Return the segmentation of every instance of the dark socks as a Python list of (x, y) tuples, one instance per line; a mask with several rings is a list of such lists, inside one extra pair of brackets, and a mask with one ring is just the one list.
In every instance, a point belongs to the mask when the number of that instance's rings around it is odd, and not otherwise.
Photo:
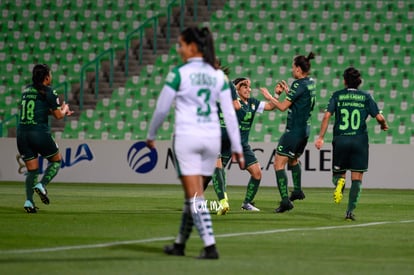
[(32, 203), (33, 201), (33, 196), (34, 192), (33, 188), (36, 183), (37, 185), (38, 173), (39, 175), (38, 170), (34, 170), (30, 171), (27, 171), (26, 176), (25, 183), (26, 195), (26, 199), (31, 201)]
[(175, 241), (175, 244), (183, 245), (183, 249), (188, 238), (190, 237), (194, 223), (193, 224), (193, 219), (190, 208), (193, 206), (191, 204), (187, 199), (184, 204), (179, 232), (179, 233)]
[(249, 203), (253, 201), (258, 190), (261, 180), (262, 179), (255, 179), (251, 177), (248, 183), (247, 188), (246, 194), (245, 196), (244, 203)]
[(225, 198), (226, 185), (225, 178), (224, 169), (222, 168), (216, 168), (212, 179), (213, 181), (213, 186), (218, 198), (218, 200), (221, 200)]
[(275, 172), (276, 174), (276, 178), (278, 187), (282, 201), (287, 200), (288, 200), (288, 179), (285, 170), (279, 170)]
[(57, 162), (49, 162), (47, 169), (45, 171), (43, 176), (41, 180), (41, 183), (46, 187), (50, 182), (57, 174), (60, 168), (61, 164), (61, 162), (59, 161)]
[(292, 174), (293, 183), (294, 191), (301, 191), (301, 166), (299, 162), (298, 163), (298, 164), (294, 166), (290, 166), (290, 167)]
[(348, 207), (347, 211), (350, 212), (352, 212), (356, 207), (360, 196), (361, 190), (361, 181), (357, 180), (352, 180), (352, 184), (349, 192), (349, 196)]

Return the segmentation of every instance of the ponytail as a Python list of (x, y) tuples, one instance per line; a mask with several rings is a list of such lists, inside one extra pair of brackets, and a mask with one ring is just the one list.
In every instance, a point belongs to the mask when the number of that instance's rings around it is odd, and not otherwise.
[(212, 34), (208, 27), (199, 28), (195, 26), (187, 28), (181, 32), (182, 39), (187, 43), (194, 42), (197, 46), (198, 51), (202, 54), (204, 61), (209, 64), (214, 68), (216, 68), (216, 57), (215, 53), (214, 42)]
[(294, 59), (294, 65), (300, 67), (304, 73), (309, 73), (310, 71), (311, 66), (310, 61), (311, 60), (315, 58), (315, 54), (312, 52), (310, 52), (306, 58), (304, 55), (302, 55), (296, 56)]
[(312, 52), (310, 52), (307, 57), (308, 58), (306, 58), (309, 62), (310, 60), (315, 58), (315, 54)]

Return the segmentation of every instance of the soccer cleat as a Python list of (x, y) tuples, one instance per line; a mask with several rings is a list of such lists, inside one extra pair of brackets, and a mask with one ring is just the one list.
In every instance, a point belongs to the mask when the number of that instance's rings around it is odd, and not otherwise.
[(335, 188), (333, 196), (335, 204), (336, 203), (340, 203), (343, 197), (343, 193), (345, 186), (345, 179), (343, 178), (339, 178), (341, 179), (338, 179), (336, 188)]
[(44, 187), (42, 183), (39, 183), (35, 185), (33, 189), (39, 196), (41, 200), (44, 204), (48, 204), (50, 203), (49, 199), (47, 195), (47, 191), (45, 187)]
[(219, 258), (219, 254), (218, 253), (215, 245), (213, 243), (213, 245), (206, 247), (202, 250), (200, 255), (196, 258), (199, 259), (217, 259)]
[(30, 200), (26, 200), (24, 204), (24, 209), (25, 209), (27, 213), (37, 213), (37, 209), (38, 209)]
[(290, 210), (294, 208), (294, 207), (293, 203), (289, 200), (282, 200), (279, 207), (275, 209), (275, 212), (278, 213), (282, 213)]
[(346, 213), (345, 220), (348, 221), (353, 221), (357, 220), (355, 218), (355, 216), (352, 212), (348, 211)]
[(256, 207), (255, 207), (253, 202), (249, 203), (243, 203), (241, 207), (242, 210), (251, 211), (260, 211), (260, 209), (259, 209)]
[(289, 198), (290, 201), (298, 200), (302, 200), (305, 199), (305, 195), (302, 190), (298, 191), (293, 191), (291, 192), (291, 196)]
[(180, 244), (174, 243), (171, 245), (166, 245), (164, 248), (164, 253), (169, 254), (167, 255), (184, 256), (185, 254), (184, 252), (185, 246), (184, 244)]
[(226, 215), (226, 214), (230, 209), (229, 203), (228, 202), (226, 198), (221, 200), (220, 201), (220, 208), (217, 212), (218, 217), (219, 216), (224, 215)]

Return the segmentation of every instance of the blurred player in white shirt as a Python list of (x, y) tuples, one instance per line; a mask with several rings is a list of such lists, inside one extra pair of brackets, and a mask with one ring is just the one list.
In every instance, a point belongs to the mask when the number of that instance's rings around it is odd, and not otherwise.
[(179, 234), (173, 244), (165, 247), (164, 252), (170, 255), (184, 256), (185, 245), (192, 231), (192, 226), (196, 227), (204, 243), (204, 248), (199, 259), (218, 259), (219, 255), (216, 249), (215, 242), (209, 210), (204, 207), (203, 180), (213, 174), (221, 143), (221, 132), (217, 109), (217, 101), (223, 106), (224, 116), (232, 146), (233, 158), (238, 161), (240, 166), (244, 169), (244, 164), (237, 119), (233, 106), (228, 80), (223, 71), (216, 69), (216, 60), (212, 35), (208, 28), (189, 27), (182, 31), (179, 38), (177, 51), (181, 56), (184, 63), (171, 70), (166, 78), (166, 82), (158, 99), (147, 137), (147, 147), (155, 148), (156, 134), (175, 100), (175, 124), (173, 146), (177, 172), (183, 186), (185, 194), (185, 200)]

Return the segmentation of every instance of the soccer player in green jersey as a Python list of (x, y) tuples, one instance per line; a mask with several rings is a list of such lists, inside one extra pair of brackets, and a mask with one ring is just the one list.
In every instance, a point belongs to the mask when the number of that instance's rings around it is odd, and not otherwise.
[(358, 88), (362, 81), (360, 72), (352, 67), (348, 67), (344, 72), (343, 77), (346, 88), (335, 92), (331, 97), (321, 125), (319, 136), (315, 142), (316, 149), (320, 149), (323, 146), (325, 133), (328, 127), (330, 117), (334, 114), (335, 120), (333, 130), (333, 137), (332, 144), (333, 148), (332, 159), (332, 181), (336, 187), (334, 191), (334, 202), (338, 203), (342, 200), (345, 183), (346, 171), (351, 170), (351, 186), (349, 194), (349, 199), (345, 219), (348, 220), (356, 220), (353, 211), (356, 207), (360, 195), (363, 173), (368, 170), (369, 146), (367, 127), (366, 121), (369, 116), (374, 117), (380, 125), (382, 130), (388, 130), (388, 126), (384, 117), (380, 112), (377, 104), (369, 93), (359, 90)]
[[(251, 81), (247, 78), (242, 77), (233, 80), (232, 93), (233, 103), (238, 120), (246, 169), (250, 175), (245, 196), (241, 208), (248, 211), (260, 211), (260, 209), (254, 206), (254, 199), (260, 184), (262, 176), (261, 167), (256, 157), (249, 144), (249, 136), (256, 112), (260, 113), (271, 110), (275, 108), (272, 103), (259, 100), (250, 96), (251, 92)], [(221, 122), (222, 132), (222, 145), (220, 158), (217, 167), (213, 176), (213, 185), (220, 201), (221, 209), (216, 213), (220, 215), (226, 214), (229, 209), (228, 198), (226, 192), (226, 179), (224, 169), (230, 160), (231, 156), (230, 143), (227, 136), (226, 125)]]
[[(69, 109), (69, 105), (64, 102), (60, 104), (57, 92), (50, 87), (52, 80), (52, 74), (50, 68), (45, 64), (36, 64), (32, 71), (32, 83), (24, 89), (21, 100), (19, 123), (17, 129), (17, 146), (21, 157), (25, 163), (27, 170), (25, 183), (26, 189), (26, 200), (24, 204), (24, 209), (29, 213), (36, 213), (38, 208), (35, 205), (33, 197), (34, 190), (38, 194), (41, 200), (45, 204), (49, 204), (49, 199), (47, 193), (46, 187), (59, 171), (62, 158), (57, 145), (50, 132), (50, 128), (48, 122), (48, 117), (50, 113), (57, 119), (61, 119), (74, 113)], [(39, 173), (39, 154), (47, 159), (49, 163), (40, 182), (37, 181)]]
[[(309, 61), (315, 57), (312, 51), (307, 57), (302, 55), (296, 56), (293, 61), (292, 68), (292, 76), (296, 79), (291, 85), (290, 89), (285, 81), (279, 82), (275, 88), (275, 96), (272, 96), (266, 88), (261, 88), (262, 93), (266, 99), (273, 103), (278, 110), (283, 111), (288, 110), (288, 113), (285, 133), (280, 138), (276, 151), (277, 151), (274, 162), (274, 166), (278, 188), (282, 199), (279, 207), (275, 209), (275, 213), (281, 213), (290, 210), (294, 207), (292, 201), (299, 199), (300, 200), (306, 198), (301, 187), (301, 166), (299, 158), (303, 153), (308, 141), (310, 130), (311, 115), (315, 104), (315, 83), (313, 79), (309, 77), (311, 65)], [(288, 178), (285, 169), (286, 163), (292, 172), (293, 186), (293, 190), (290, 197), (288, 195)], [(279, 101), (279, 96), (284, 90), (287, 96), (283, 102)]]

